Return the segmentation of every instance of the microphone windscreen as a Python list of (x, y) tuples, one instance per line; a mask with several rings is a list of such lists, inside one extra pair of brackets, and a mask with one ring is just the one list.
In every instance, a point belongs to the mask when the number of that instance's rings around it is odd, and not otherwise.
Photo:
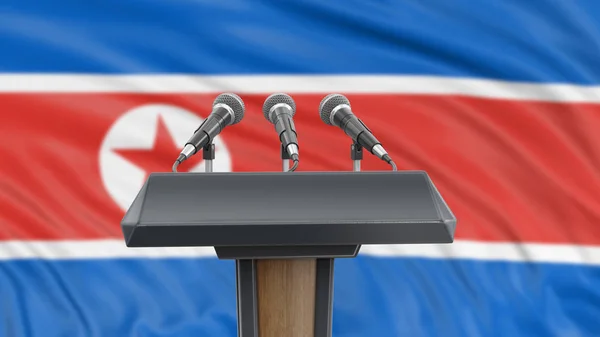
[(218, 104), (223, 104), (229, 106), (233, 110), (234, 114), (234, 121), (230, 124), (232, 125), (240, 122), (244, 116), (245, 108), (243, 101), (238, 95), (231, 93), (223, 93), (216, 97), (213, 103), (213, 107)]
[(270, 118), (270, 111), (272, 107), (278, 104), (286, 104), (290, 106), (292, 111), (292, 116), (294, 116), (296, 109), (296, 105), (292, 97), (284, 93), (276, 93), (269, 96), (265, 101), (263, 105), (263, 113), (266, 119), (272, 122)]
[(321, 102), (319, 106), (319, 111), (321, 119), (328, 125), (332, 125), (330, 118), (333, 110), (338, 106), (344, 104), (350, 106), (349, 100), (343, 95), (334, 93), (335, 94), (330, 94), (325, 97)]

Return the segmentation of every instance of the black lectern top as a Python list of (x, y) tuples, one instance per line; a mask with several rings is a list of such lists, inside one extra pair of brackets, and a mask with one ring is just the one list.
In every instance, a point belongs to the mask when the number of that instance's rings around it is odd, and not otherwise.
[(456, 220), (425, 172), (417, 171), (398, 172), (283, 172), (261, 173), (156, 173), (151, 175), (123, 219), (122, 226), (127, 245), (131, 247), (158, 246), (238, 246), (345, 245), (411, 243), (452, 243)]

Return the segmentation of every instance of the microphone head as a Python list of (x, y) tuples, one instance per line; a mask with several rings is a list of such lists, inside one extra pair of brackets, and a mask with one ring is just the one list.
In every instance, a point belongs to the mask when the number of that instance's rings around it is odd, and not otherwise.
[(340, 105), (344, 104), (350, 106), (349, 100), (344, 96), (340, 94), (334, 94), (330, 94), (325, 97), (321, 102), (319, 106), (319, 110), (321, 119), (328, 125), (333, 125), (330, 118), (332, 113), (334, 109)]
[(296, 106), (294, 101), (291, 96), (284, 93), (275, 93), (267, 97), (263, 105), (263, 113), (265, 117), (268, 121), (273, 122), (270, 118), (270, 111), (275, 105), (280, 104), (286, 104), (290, 106), (291, 110), (291, 115), (294, 116), (296, 111)]
[(238, 95), (231, 93), (223, 93), (216, 97), (213, 103), (213, 107), (218, 104), (223, 104), (229, 106), (233, 110), (234, 114), (234, 119), (230, 125), (232, 125), (240, 122), (244, 116), (245, 108), (243, 101)]

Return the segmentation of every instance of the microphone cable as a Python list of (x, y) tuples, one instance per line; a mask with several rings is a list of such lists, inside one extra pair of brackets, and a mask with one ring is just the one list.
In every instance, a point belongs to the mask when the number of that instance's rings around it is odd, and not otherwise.
[(298, 168), (299, 164), (299, 159), (297, 155), (294, 155), (295, 158), (292, 158), (293, 161), (293, 165), (289, 168), (287, 172), (293, 172)]
[(176, 161), (174, 163), (172, 167), (172, 172), (177, 172), (177, 169), (179, 165), (180, 165), (182, 161), (186, 159), (185, 156), (186, 155), (180, 154)]
[(397, 165), (395, 163), (388, 154), (386, 154), (382, 156), (382, 159), (386, 162), (391, 165), (392, 169), (392, 171), (397, 171)]

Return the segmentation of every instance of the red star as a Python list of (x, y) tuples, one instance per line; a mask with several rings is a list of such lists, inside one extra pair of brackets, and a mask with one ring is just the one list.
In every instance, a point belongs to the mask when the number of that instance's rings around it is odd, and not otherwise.
[[(183, 144), (176, 144), (170, 133), (166, 127), (160, 115), (157, 117), (157, 126), (156, 135), (152, 148), (114, 149), (115, 152), (133, 164), (144, 170), (146, 174), (145, 180), (151, 172), (170, 172), (172, 164), (178, 156), (181, 150)], [(185, 172), (197, 165), (202, 159), (202, 154), (198, 153), (182, 163), (177, 170), (180, 172)]]

